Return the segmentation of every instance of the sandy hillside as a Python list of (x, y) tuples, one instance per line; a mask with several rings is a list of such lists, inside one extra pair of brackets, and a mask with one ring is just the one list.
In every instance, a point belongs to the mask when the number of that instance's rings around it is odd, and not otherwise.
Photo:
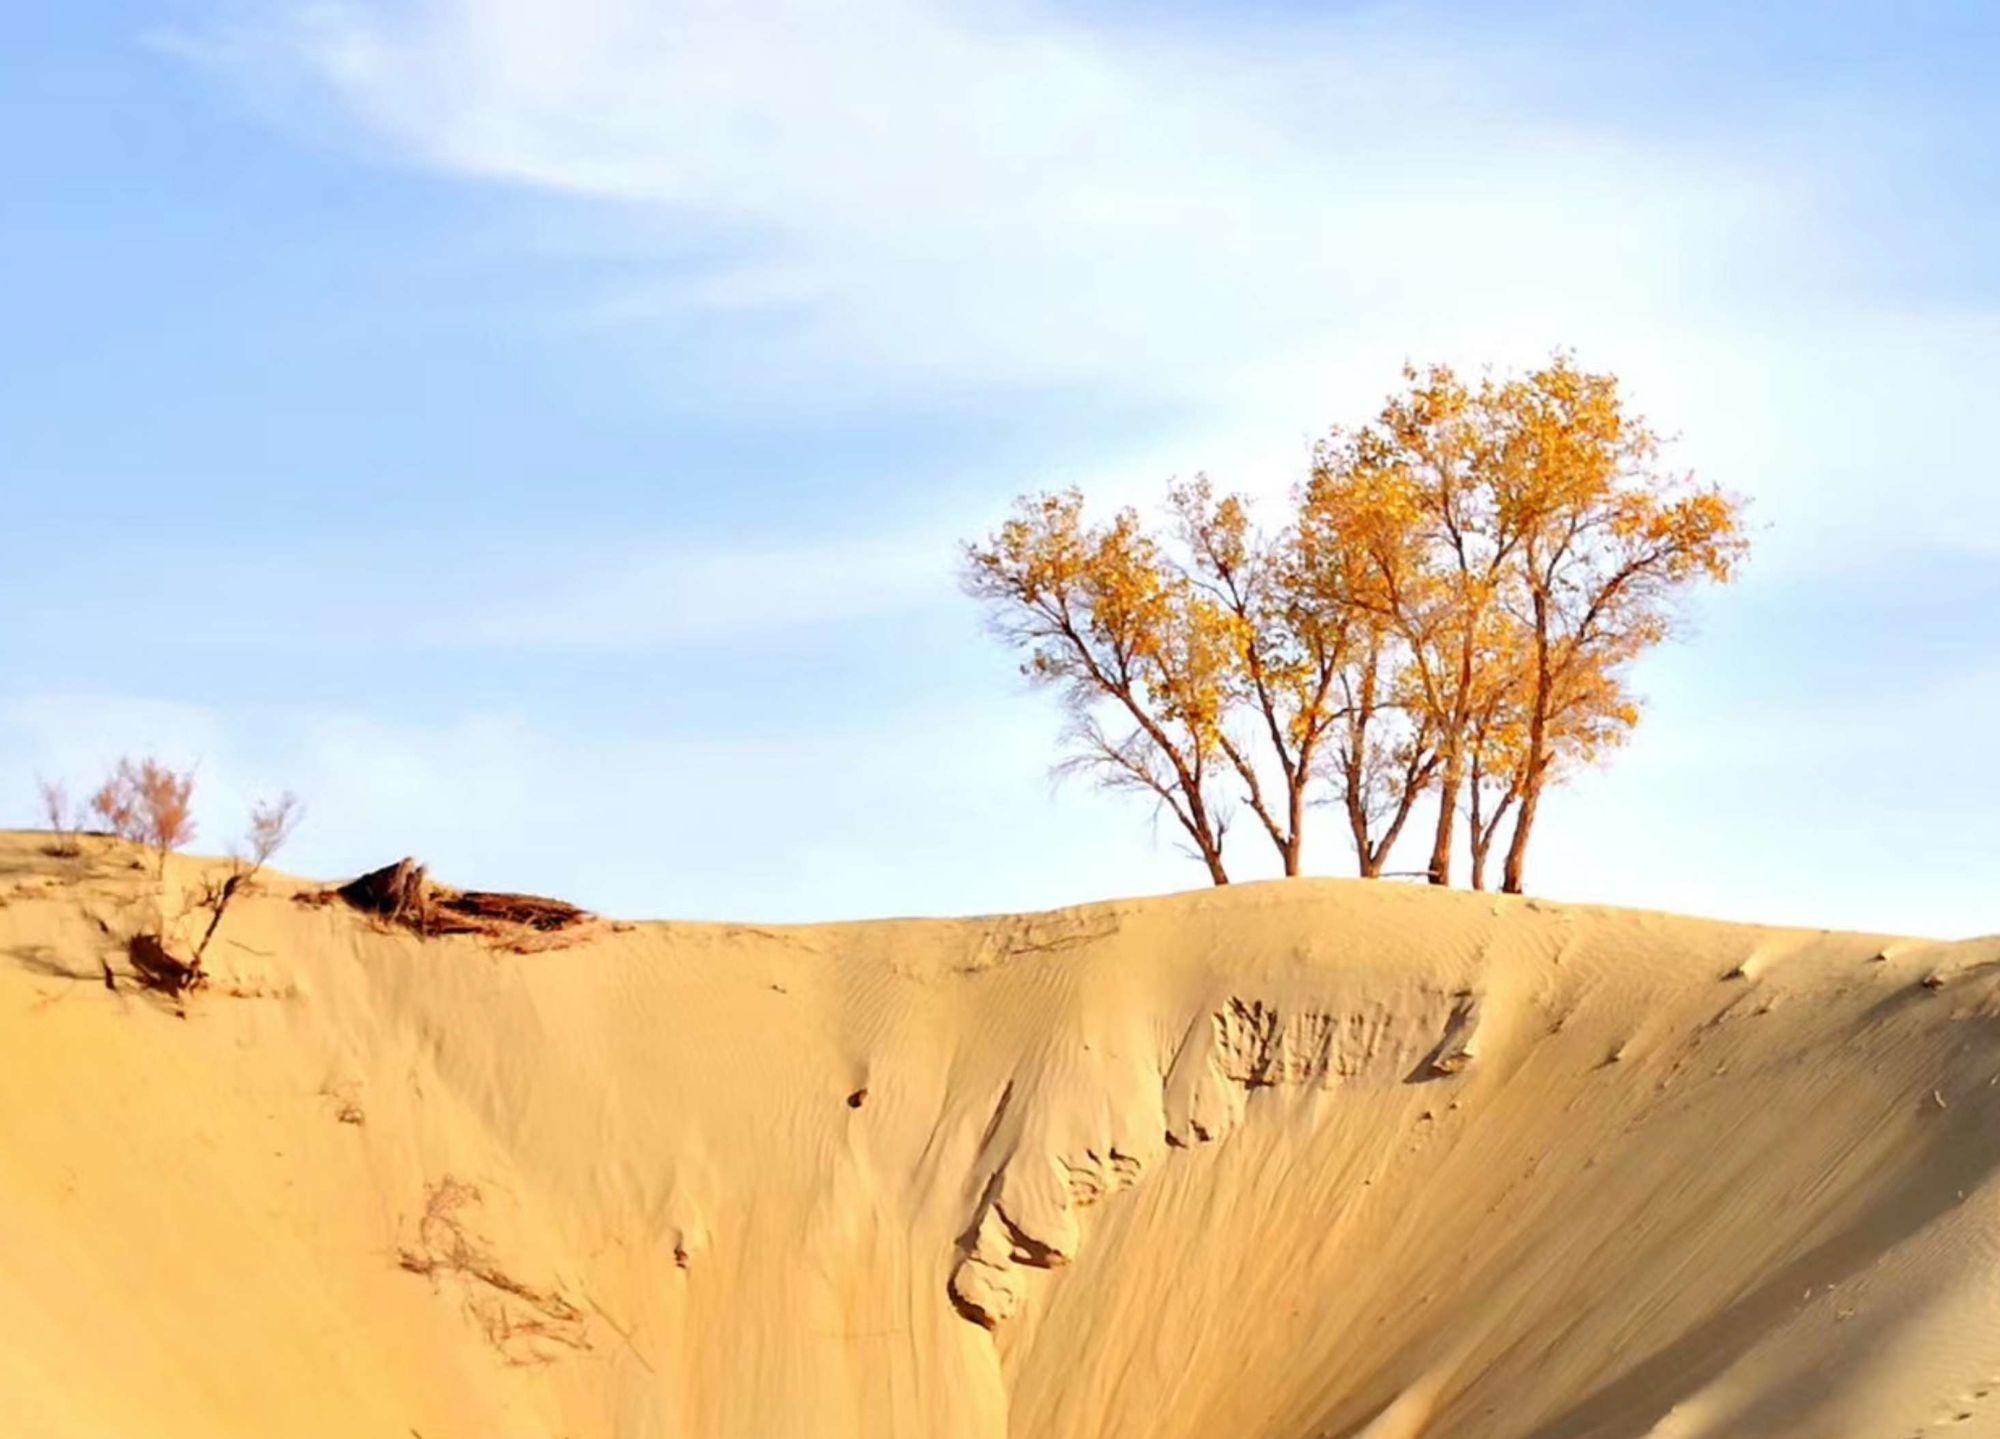
[[(275, 879), (235, 911), (211, 960), (218, 980), (186, 1009), (101, 975), (153, 901), (125, 851), (97, 841), (82, 860), (52, 861), (21, 835), (0, 838), (0, 1434), (381, 1439), (1321, 1439), (2000, 1435), (2000, 942), (1940, 943), (1749, 927), (1378, 884), (1306, 880), (1020, 917), (800, 927), (604, 923), (511, 949), (479, 936), (421, 939)], [(176, 894), (200, 883), (200, 863), (174, 863)]]

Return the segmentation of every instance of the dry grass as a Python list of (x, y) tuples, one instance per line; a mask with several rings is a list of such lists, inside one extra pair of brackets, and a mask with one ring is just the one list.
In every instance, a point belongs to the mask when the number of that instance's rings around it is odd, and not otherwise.
[(590, 1350), (587, 1315), (555, 1287), (537, 1288), (513, 1277), (497, 1262), (489, 1243), (470, 1229), (470, 1212), (481, 1204), (479, 1187), (448, 1174), (430, 1186), (417, 1228), (416, 1244), (399, 1251), (399, 1267), (437, 1283), (455, 1280), (465, 1311), (509, 1365), (539, 1365), (553, 1362), (565, 1351)]

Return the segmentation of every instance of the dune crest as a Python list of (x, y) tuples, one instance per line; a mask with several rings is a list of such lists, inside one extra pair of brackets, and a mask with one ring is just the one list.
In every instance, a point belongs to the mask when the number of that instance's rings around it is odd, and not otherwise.
[[(116, 977), (152, 894), (116, 845), (57, 861), (24, 834), (0, 839), (0, 1433), (40, 1436), (633, 1436), (637, 1439), (1381, 1439), (2000, 1434), (2000, 939), (1947, 943), (1737, 925), (1374, 883), (1306, 879), (1025, 916), (786, 927), (594, 921), (530, 947), (410, 932), (275, 877), (231, 912), (186, 1015)], [(192, 892), (203, 863), (175, 859), (169, 884)]]

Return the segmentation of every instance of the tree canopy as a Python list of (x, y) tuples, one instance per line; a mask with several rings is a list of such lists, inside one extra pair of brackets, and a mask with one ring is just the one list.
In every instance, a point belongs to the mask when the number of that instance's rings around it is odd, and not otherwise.
[(1425, 877), (1447, 885), (1462, 820), (1475, 888), (1510, 817), (1501, 883), (1518, 892), (1544, 792), (1617, 748), (1641, 718), (1629, 675), (1633, 661), (1673, 634), (1682, 596), (1697, 582), (1727, 583), (1748, 551), (1740, 499), (1661, 464), (1662, 440), (1625, 402), (1615, 375), (1585, 371), (1563, 352), (1528, 373), (1463, 381), (1447, 366), (1413, 367), (1371, 421), (1327, 435), (1276, 527), (1260, 527), (1247, 497), (1219, 491), (1206, 476), (1168, 486), (1165, 524), (1152, 528), (1131, 508), (1093, 525), (1079, 491), (1024, 496), (996, 533), (965, 548), (965, 583), (1034, 682), (1058, 689), (1068, 717), (1066, 769), (1149, 795), (1173, 820), (1216, 884), (1226, 883), (1225, 836), (1237, 807), (1248, 810), (1289, 876), (1300, 872), (1308, 815), (1321, 804), (1340, 811), (1362, 876), (1378, 876), (1423, 797), (1436, 801)]

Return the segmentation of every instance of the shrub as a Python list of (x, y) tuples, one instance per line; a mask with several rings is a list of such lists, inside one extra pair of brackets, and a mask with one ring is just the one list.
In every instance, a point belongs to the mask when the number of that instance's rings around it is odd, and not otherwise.
[(232, 853), (230, 873), (205, 887), (198, 904), (209, 912), (210, 920), (196, 946), (191, 967), (199, 974), (207, 947), (219, 927), (231, 901), (288, 839), (303, 815), (303, 808), (296, 796), (289, 791), (274, 801), (260, 801), (252, 807), (250, 828), (239, 848)]
[(53, 857), (72, 858), (81, 852), (78, 838), (79, 816), (63, 783), (37, 779), (44, 820), (52, 836), (43, 849)]
[[(253, 805), (248, 831), (232, 852), (228, 873), (208, 881), (179, 917), (206, 912), (208, 920), (189, 960), (181, 960), (168, 949), (164, 891), (166, 856), (188, 843), (196, 833), (191, 807), (194, 785), (193, 771), (177, 771), (149, 757), (137, 761), (123, 757), (89, 801), (89, 808), (112, 834), (155, 852), (155, 873), (163, 891), (153, 931), (134, 936), (128, 953), (141, 985), (165, 992), (175, 1000), (204, 983), (203, 958), (232, 902), (291, 836), (304, 811), (292, 793)], [(62, 785), (41, 783), (44, 807), (57, 837), (51, 852), (75, 853), (75, 823)]]
[(195, 830), (190, 807), (194, 781), (192, 771), (177, 772), (149, 757), (135, 764), (130, 758), (121, 758), (111, 775), (93, 796), (89, 805), (114, 835), (156, 851), (158, 871), (163, 878), (167, 854), (192, 840)]

